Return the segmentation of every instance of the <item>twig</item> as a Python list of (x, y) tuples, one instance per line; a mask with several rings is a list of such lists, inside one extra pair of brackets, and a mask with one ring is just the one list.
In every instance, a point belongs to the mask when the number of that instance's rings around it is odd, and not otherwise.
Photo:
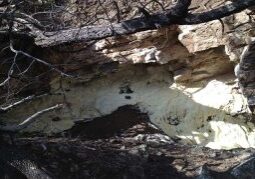
[(117, 22), (119, 23), (121, 19), (120, 10), (117, 2), (115, 1), (113, 1), (113, 3), (117, 12), (116, 14), (117, 18)]
[(24, 129), (28, 127), (31, 124), (36, 121), (37, 118), (45, 113), (61, 108), (65, 105), (61, 104), (57, 104), (57, 105), (44, 109), (35, 113), (29, 117), (19, 124), (18, 125), (4, 126), (0, 126), (0, 131), (9, 132), (19, 132), (19, 131)]
[(2, 87), (6, 84), (7, 84), (11, 77), (8, 75), (8, 76), (1, 84), (0, 82), (0, 87)]
[(23, 103), (31, 100), (35, 98), (35, 95), (30, 95), (32, 96), (29, 96), (25, 98), (21, 99), (21, 100), (9, 105), (4, 107), (0, 107), (0, 113), (9, 111), (11, 109), (17, 106), (18, 105), (22, 104)]
[(29, 54), (20, 50), (15, 50), (13, 46), (13, 44), (11, 41), (10, 45), (10, 49), (14, 54), (15, 52), (15, 55), (21, 54), (30, 58), (33, 60), (34, 60), (45, 65), (49, 67), (55, 71), (61, 74), (61, 76), (71, 77), (75, 77), (71, 75), (69, 75), (67, 74), (55, 67), (51, 64), (44, 61)]

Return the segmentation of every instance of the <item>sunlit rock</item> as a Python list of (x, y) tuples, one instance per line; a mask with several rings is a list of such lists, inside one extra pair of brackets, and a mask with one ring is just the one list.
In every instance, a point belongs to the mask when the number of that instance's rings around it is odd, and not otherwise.
[[(239, 26), (243, 22), (247, 22), (247, 15), (245, 11), (234, 16), (223, 19), (225, 23), (224, 30), (221, 21), (213, 21), (206, 24), (165, 28), (157, 30), (142, 32), (127, 36), (114, 37), (98, 41), (87, 48), (68, 55), (55, 53), (45, 54), (47, 58), (57, 63), (74, 64), (64, 66), (65, 71), (75, 72), (79, 77), (75, 79), (60, 78), (53, 76), (49, 78), (50, 94), (37, 99), (12, 110), (11, 112), (1, 115), (2, 120), (7, 123), (15, 124), (25, 119), (39, 110), (58, 103), (64, 103), (66, 108), (43, 115), (34, 123), (25, 130), (29, 132), (38, 132), (48, 134), (59, 133), (71, 128), (78, 121), (90, 121), (96, 118), (111, 114), (120, 107), (127, 105), (136, 106), (141, 112), (146, 113), (153, 124), (164, 131), (172, 139), (184, 144), (195, 144), (217, 149), (247, 148), (251, 147), (255, 148), (255, 128), (253, 118), (247, 106), (246, 100), (236, 87), (234, 72), (234, 62), (238, 61), (239, 55), (246, 43), (245, 39), (250, 35), (246, 30), (250, 25)], [(230, 31), (237, 28), (237, 31)]]

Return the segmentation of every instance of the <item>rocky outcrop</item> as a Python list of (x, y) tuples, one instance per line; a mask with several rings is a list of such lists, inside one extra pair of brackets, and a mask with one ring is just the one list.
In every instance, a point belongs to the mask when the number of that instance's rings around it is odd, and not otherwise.
[(247, 99), (248, 105), (252, 112), (254, 112), (255, 101), (254, 100), (254, 81), (255, 77), (254, 72), (254, 55), (253, 55), (255, 43), (254, 42), (250, 42), (243, 52), (241, 57), (240, 62), (236, 67), (235, 69), (235, 73), (238, 79), (238, 83), (241, 89), (242, 93)]
[(254, 149), (237, 149), (228, 151), (224, 150), (214, 150), (204, 147), (184, 145), (176, 143), (177, 138), (173, 140), (159, 130), (147, 120), (148, 116), (132, 106), (123, 106), (111, 114), (101, 118), (97, 118), (91, 121), (76, 123), (73, 128), (62, 133), (62, 137), (52, 138), (43, 137), (18, 139), (17, 144), (21, 150), (29, 152), (31, 159), (36, 159), (36, 164), (42, 168), (48, 173), (51, 178), (145, 178), (174, 178), (178, 179), (183, 178), (246, 178), (254, 175)]
[(122, 106), (129, 105), (136, 106), (143, 112), (148, 114), (149, 120), (171, 137), (178, 138), (180, 143), (201, 145), (217, 149), (226, 149), (255, 147), (255, 138), (253, 118), (247, 106), (246, 99), (235, 88), (234, 66), (237, 62), (248, 37), (253, 33), (249, 30), (253, 23), (247, 23), (251, 20), (250, 10), (223, 19), (224, 24), (220, 21), (214, 21), (204, 24), (189, 26), (177, 26), (125, 36), (110, 38), (87, 44), (79, 44), (62, 47), (55, 47), (56, 49), (44, 49), (43, 57), (53, 63), (63, 63), (63, 70), (71, 74), (77, 74), (78, 78), (67, 78), (51, 76), (48, 84), (50, 93), (23, 105), (1, 116), (4, 121), (10, 123), (15, 123), (24, 119), (39, 110), (57, 103), (66, 103), (66, 108), (44, 115), (29, 127), (27, 131), (39, 132), (48, 134), (59, 133), (71, 128), (78, 121), (88, 121), (111, 114)]

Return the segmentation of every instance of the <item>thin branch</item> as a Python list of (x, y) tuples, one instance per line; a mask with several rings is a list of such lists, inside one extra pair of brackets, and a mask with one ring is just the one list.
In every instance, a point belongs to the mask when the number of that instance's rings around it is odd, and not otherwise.
[(35, 98), (35, 95), (30, 95), (32, 96), (29, 96), (18, 101), (14, 103), (4, 107), (0, 107), (0, 113), (9, 111), (11, 109), (21, 104), (31, 100)]
[(1, 84), (0, 82), (0, 87), (2, 87), (6, 85), (9, 81), (11, 78), (9, 74), (8, 76)]
[(115, 1), (113, 1), (113, 6), (114, 4), (116, 11), (117, 21), (119, 24), (121, 17), (120, 10), (117, 2)]
[(0, 131), (9, 132), (19, 132), (19, 131), (24, 129), (28, 127), (31, 124), (36, 121), (37, 118), (46, 113), (63, 107), (65, 105), (61, 104), (57, 104), (57, 105), (44, 109), (35, 113), (29, 117), (19, 124), (18, 125), (4, 126), (0, 126)]
[(15, 56), (18, 56), (16, 55), (21, 54), (28, 57), (29, 58), (33, 60), (43, 64), (49, 67), (55, 71), (61, 74), (61, 76), (72, 77), (74, 76), (70, 75), (67, 74), (55, 67), (51, 64), (44, 61), (29, 54), (20, 50), (15, 50), (12, 43), (10, 43), (10, 49), (14, 54), (15, 52)]
[(225, 5), (220, 7), (206, 12), (193, 14), (188, 14), (186, 18), (180, 20), (179, 24), (187, 25), (196, 24), (207, 22), (214, 20), (220, 19), (227, 16), (240, 12), (252, 6), (255, 6), (255, 1), (253, 0), (236, 0), (229, 4)]

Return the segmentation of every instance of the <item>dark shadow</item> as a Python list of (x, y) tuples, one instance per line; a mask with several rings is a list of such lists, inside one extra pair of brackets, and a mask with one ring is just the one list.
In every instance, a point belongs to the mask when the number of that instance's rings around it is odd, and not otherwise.
[(27, 179), (27, 177), (19, 171), (14, 167), (13, 167), (10, 165), (9, 165), (5, 162), (1, 160), (0, 161), (0, 179)]
[[(141, 113), (139, 109), (137, 107), (128, 105), (127, 106), (123, 106), (119, 108), (115, 111), (109, 115), (92, 119), (89, 121), (84, 121), (76, 122), (76, 124), (70, 130), (66, 131), (71, 137), (77, 137), (89, 139), (94, 139), (107, 138), (115, 136), (120, 136), (129, 129), (138, 124), (148, 126), (149, 119), (146, 113)], [(155, 132), (158, 130), (153, 130), (153, 128), (150, 128), (150, 132)], [(149, 131), (143, 131), (143, 130), (138, 133), (145, 133)], [(140, 128), (136, 128), (132, 130), (135, 130)]]

